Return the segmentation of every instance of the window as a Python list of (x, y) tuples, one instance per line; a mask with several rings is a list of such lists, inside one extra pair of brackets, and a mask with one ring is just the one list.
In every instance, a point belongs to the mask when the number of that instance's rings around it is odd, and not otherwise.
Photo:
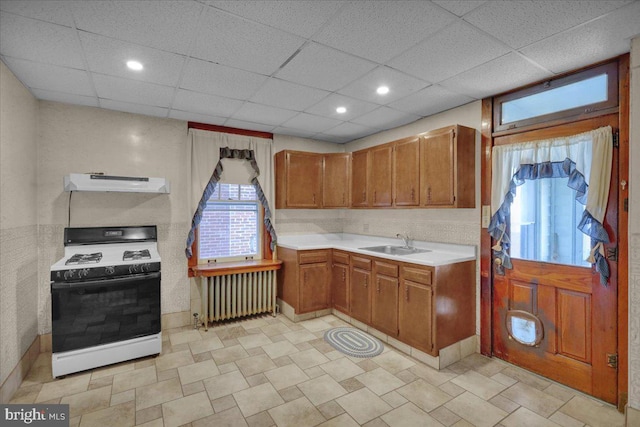
[(511, 230), (511, 257), (515, 258), (561, 264), (589, 267), (591, 264), (585, 261), (590, 251), (590, 238), (579, 230), (577, 226), (582, 217), (585, 207), (575, 200), (576, 191), (567, 186), (568, 178), (546, 178), (534, 180), (528, 180), (523, 185), (516, 187), (516, 195), (511, 206), (510, 226)]
[(495, 98), (494, 111), (494, 131), (501, 131), (524, 127), (530, 125), (593, 112), (599, 110), (616, 107), (618, 103), (617, 63), (613, 63), (600, 66), (567, 76), (547, 81), (529, 88)]
[(198, 261), (202, 263), (210, 261), (224, 261), (243, 260), (249, 258), (257, 259), (261, 258), (261, 244), (260, 240), (261, 232), (261, 210), (255, 189), (253, 185), (218, 183), (204, 210), (201, 222), (198, 231)]

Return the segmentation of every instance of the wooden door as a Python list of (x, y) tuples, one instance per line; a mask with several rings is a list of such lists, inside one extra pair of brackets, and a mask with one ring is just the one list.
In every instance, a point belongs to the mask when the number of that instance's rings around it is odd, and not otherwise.
[(420, 156), (420, 166), (422, 179), (421, 186), (421, 204), (425, 206), (453, 206), (455, 201), (454, 194), (454, 188), (455, 182), (454, 178), (455, 166), (454, 162), (455, 158), (454, 147), (454, 129), (445, 132), (433, 135), (422, 136)]
[(337, 154), (325, 154), (323, 157), (323, 172), (322, 177), (323, 207), (349, 207), (349, 170), (351, 158), (350, 153), (339, 153)]
[(352, 152), (351, 165), (351, 207), (365, 207), (369, 206), (368, 189), (369, 153), (368, 149), (362, 151)]
[(372, 304), (371, 317), (372, 325), (377, 329), (386, 334), (393, 337), (397, 336), (398, 330), (398, 279), (394, 277), (389, 277), (381, 275), (376, 275), (374, 286), (372, 290)]
[(400, 288), (398, 316), (399, 318), (399, 334), (402, 341), (412, 346), (429, 353), (433, 350), (433, 294), (432, 287), (420, 284), (407, 280), (403, 280)]
[(332, 307), (346, 314), (349, 314), (349, 266), (345, 264), (340, 264), (334, 263), (332, 267), (332, 278), (331, 285)]
[(420, 141), (418, 137), (413, 137), (405, 140), (397, 141), (394, 148), (394, 200), (395, 206), (417, 206), (419, 202), (420, 158)]
[(322, 164), (322, 155), (314, 153), (296, 152), (286, 152), (286, 169), (287, 173), (286, 180), (286, 206), (289, 208), (317, 208), (321, 206)]
[(358, 320), (368, 324), (370, 322), (371, 302), (370, 292), (371, 278), (372, 275), (370, 271), (363, 270), (358, 268), (352, 267), (351, 271), (350, 290), (350, 299), (349, 303), (351, 316)]
[[(498, 357), (611, 403), (617, 403), (617, 370), (608, 365), (608, 355), (615, 355), (617, 351), (617, 262), (609, 260), (611, 275), (607, 286), (600, 284), (600, 276), (593, 266), (568, 265), (533, 260), (522, 251), (517, 258), (512, 257), (513, 269), (504, 269), (504, 276), (496, 270), (493, 275), (493, 312), (492, 316), (493, 352)], [(609, 124), (617, 130), (617, 114), (494, 139), (494, 144), (515, 143), (577, 134)], [(610, 193), (604, 226), (613, 242), (606, 247), (615, 248), (617, 244), (618, 155), (614, 148)], [(527, 229), (520, 225), (516, 231), (510, 223), (509, 233), (525, 233)], [(558, 234), (555, 239), (562, 244), (570, 239)], [(519, 247), (526, 249), (530, 246), (520, 240)], [(537, 236), (530, 241), (540, 242), (543, 237)], [(566, 204), (573, 206), (575, 200), (566, 200)], [(523, 341), (517, 335), (530, 337)], [(516, 245), (512, 240), (512, 255)]]
[(392, 144), (385, 144), (380, 146), (375, 147), (370, 150), (371, 162), (369, 172), (370, 190), (371, 206), (376, 207), (390, 207), (392, 204)]
[(300, 289), (300, 313), (302, 313), (329, 308), (330, 295), (329, 292), (329, 269), (327, 261), (321, 263), (317, 263), (300, 265), (300, 278), (301, 282)]

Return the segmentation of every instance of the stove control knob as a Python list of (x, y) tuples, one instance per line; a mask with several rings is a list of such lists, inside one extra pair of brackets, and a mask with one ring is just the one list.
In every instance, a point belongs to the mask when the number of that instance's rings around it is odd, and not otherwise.
[(133, 274), (138, 272), (139, 266), (138, 264), (134, 264), (129, 267), (129, 273)]
[(144, 263), (146, 264), (142, 264), (140, 268), (141, 268), (141, 272), (149, 272), (151, 267), (151, 264), (149, 263)]
[(68, 280), (74, 278), (75, 274), (75, 270), (68, 270), (64, 272), (64, 276), (65, 280)]
[(105, 273), (108, 275), (110, 275), (114, 274), (115, 270), (116, 269), (112, 266), (108, 266), (106, 267), (105, 268)]
[(85, 269), (87, 268), (80, 270), (78, 273), (78, 278), (87, 277), (89, 274), (89, 269)]

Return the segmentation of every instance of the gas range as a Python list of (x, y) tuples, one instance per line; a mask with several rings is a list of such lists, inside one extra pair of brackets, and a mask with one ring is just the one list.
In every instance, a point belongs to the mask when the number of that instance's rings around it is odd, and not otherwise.
[[(93, 229), (79, 228), (65, 228), (65, 250), (64, 257), (50, 267), (51, 280), (55, 282), (71, 282), (83, 280), (98, 280), (160, 271), (160, 257), (155, 239), (156, 230), (153, 225), (143, 227), (120, 227)], [(91, 239), (79, 237), (84, 235), (90, 229)]]

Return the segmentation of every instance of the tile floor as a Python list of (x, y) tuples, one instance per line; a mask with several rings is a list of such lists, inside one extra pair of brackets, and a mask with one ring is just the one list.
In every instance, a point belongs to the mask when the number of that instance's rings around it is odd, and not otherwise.
[(265, 316), (217, 326), (208, 331), (185, 328), (164, 331), (162, 355), (75, 374), (54, 381), (51, 376), (50, 354), (42, 353), (10, 403), (66, 403), (70, 404), (71, 426), (231, 426), (376, 426), (493, 426), (516, 427), (576, 426), (611, 427), (624, 425), (624, 418), (613, 407), (594, 400), (580, 393), (532, 374), (501, 361), (474, 354), (443, 370), (437, 371), (388, 346), (381, 355), (368, 359), (351, 358), (336, 351), (323, 340), (324, 330), (347, 324), (332, 315), (293, 324), (283, 316)]

